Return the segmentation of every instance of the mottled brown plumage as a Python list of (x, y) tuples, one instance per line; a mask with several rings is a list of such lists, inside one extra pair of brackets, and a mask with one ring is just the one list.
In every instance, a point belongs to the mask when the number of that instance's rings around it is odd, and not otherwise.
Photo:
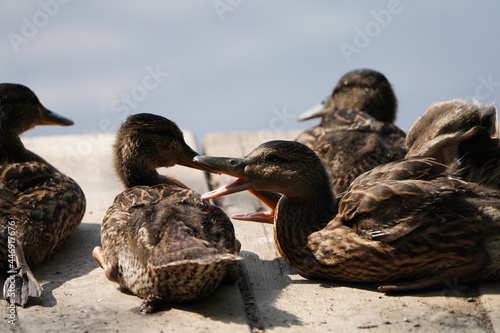
[(192, 163), (192, 158), (198, 154), (185, 143), (182, 133), (175, 123), (160, 116), (149, 114), (137, 114), (129, 117), (118, 131), (114, 148), (114, 162), (117, 175), (126, 187), (125, 191), (118, 195), (104, 217), (101, 229), (102, 247), (94, 249), (93, 256), (104, 269), (107, 278), (144, 299), (140, 312), (149, 313), (166, 304), (198, 300), (212, 293), (226, 275), (234, 280), (240, 245), (235, 238), (233, 225), (222, 210), (201, 199), (200, 195), (176, 179), (158, 174), (157, 168), (178, 164), (204, 169)]
[[(453, 176), (454, 169), (427, 157), (411, 157), (379, 166), (357, 178), (337, 205), (332, 194), (325, 170), (315, 153), (301, 143), (285, 141), (273, 141), (262, 144), (244, 158), (224, 158), (197, 156), (194, 161), (215, 171), (238, 177), (233, 183), (204, 195), (209, 198), (249, 189), (277, 192), (283, 194), (277, 205), (274, 221), (276, 246), (287, 263), (303, 275), (353, 282), (377, 283), (381, 291), (399, 291), (425, 288), (441, 284), (448, 280), (453, 283), (455, 278), (469, 282), (500, 279), (500, 194), (498, 190), (486, 188), (474, 183), (468, 183)], [(233, 218), (253, 219), (246, 215), (237, 215)]]
[(405, 133), (394, 124), (397, 110), (397, 100), (390, 84), (383, 74), (373, 70), (363, 69), (349, 72), (342, 77), (336, 85), (331, 95), (320, 107), (304, 113), (299, 119), (304, 120), (316, 117), (321, 117), (321, 123), (301, 133), (295, 141), (305, 144), (319, 156), (328, 173), (334, 193), (339, 195), (344, 192), (356, 177), (378, 165), (401, 159), (406, 153)]
[(500, 184), (500, 142), (498, 130), (496, 107), (490, 104), (483, 105), (478, 102), (469, 102), (462, 100), (453, 100), (433, 104), (413, 125), (408, 134), (407, 142), (409, 150), (407, 156), (430, 156), (445, 164), (455, 164), (457, 169), (456, 175), (465, 180), (499, 188)]
[(37, 125), (53, 124), (58, 125), (71, 125), (72, 121), (56, 114), (43, 107), (34, 93), (26, 87), (18, 84), (0, 84), (0, 240), (0, 270), (15, 280), (7, 279), (4, 288), (4, 297), (25, 307), (30, 297), (40, 297), (42, 290), (28, 266), (40, 263), (67, 242), (76, 230), (83, 217), (86, 203), (84, 193), (75, 181), (63, 174), (39, 156), (25, 148), (18, 135)]

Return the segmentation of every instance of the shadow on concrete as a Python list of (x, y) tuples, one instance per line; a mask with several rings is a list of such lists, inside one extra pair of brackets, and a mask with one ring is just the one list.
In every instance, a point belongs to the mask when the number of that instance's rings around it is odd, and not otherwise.
[(88, 223), (81, 223), (74, 235), (61, 249), (45, 261), (34, 267), (33, 272), (38, 281), (42, 284), (43, 292), (40, 300), (33, 300), (30, 305), (38, 305), (44, 307), (54, 307), (57, 303), (57, 299), (53, 296), (53, 291), (68, 281), (86, 275), (91, 271), (99, 267), (90, 254), (95, 246), (100, 244), (100, 224)]
[[(353, 288), (380, 293), (380, 295), (398, 297), (402, 296), (425, 297), (435, 297), (439, 296), (467, 298), (472, 297), (476, 297), (480, 294), (476, 284), (467, 284), (456, 281), (445, 281), (442, 285), (427, 289), (421, 290), (398, 292), (379, 292), (376, 288), (384, 283), (354, 283), (330, 280), (304, 276), (308, 281), (294, 281), (297, 283), (308, 283), (306, 284), (314, 283), (318, 284), (322, 287), (327, 288), (344, 287)], [(290, 266), (291, 274), (297, 274)]]
[(165, 313), (171, 309), (175, 309), (198, 314), (209, 319), (226, 323), (235, 323), (243, 325), (248, 325), (248, 321), (245, 316), (237, 315), (242, 312), (237, 305), (242, 303), (240, 298), (235, 299), (235, 295), (239, 295), (238, 282), (231, 284), (222, 282), (216, 290), (212, 294), (201, 300), (196, 301), (183, 304), (177, 304), (167, 305), (153, 313), (144, 315), (140, 311), (140, 306), (143, 300), (128, 290), (117, 287), (117, 291), (123, 294), (131, 297), (131, 301), (137, 304), (137, 306), (130, 308), (128, 312), (131, 316), (137, 316), (138, 321), (147, 318), (163, 318)]
[[(245, 258), (240, 264), (241, 269), (240, 290), (245, 306), (245, 308), (252, 330), (265, 330), (272, 326), (289, 327), (292, 325), (301, 325), (300, 319), (295, 315), (274, 306), (275, 301), (279, 296), (283, 288), (294, 282), (288, 275), (291, 269), (281, 258), (276, 258), (272, 260), (263, 260), (257, 254), (247, 251), (241, 251), (240, 255)], [(270, 320), (269, 317), (278, 318), (280, 320)], [(258, 280), (255, 276), (259, 276)]]

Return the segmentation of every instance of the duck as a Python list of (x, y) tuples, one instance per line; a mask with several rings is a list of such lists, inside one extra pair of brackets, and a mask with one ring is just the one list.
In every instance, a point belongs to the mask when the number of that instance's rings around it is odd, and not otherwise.
[(454, 164), (457, 169), (456, 175), (469, 182), (475, 182), (487, 186), (500, 187), (500, 143), (497, 118), (497, 108), (492, 104), (483, 104), (477, 101), (469, 101), (461, 99), (455, 99), (447, 101), (433, 103), (415, 123), (409, 129), (407, 139), (408, 151), (406, 156), (429, 156), (444, 164)]
[[(258, 191), (269, 191), (282, 194), (275, 208), (273, 223), (275, 244), (283, 260), (303, 276), (353, 283), (376, 284), (379, 291), (392, 293), (435, 288), (447, 283), (472, 283), (500, 279), (500, 192), (496, 189), (465, 181), (453, 175), (455, 168), (425, 156), (412, 156), (378, 166), (356, 178), (338, 202), (331, 188), (327, 173), (319, 157), (308, 147), (298, 142), (276, 140), (263, 143), (243, 158), (204, 156), (196, 156), (193, 161), (213, 171), (236, 177), (235, 181), (206, 193), (202, 197), (208, 199), (250, 189)], [(251, 214), (235, 214), (233, 219), (252, 220)]]
[(398, 102), (395, 94), (389, 81), (384, 74), (373, 69), (367, 68), (360, 68), (345, 73), (337, 82), (333, 89), (332, 93), (328, 97), (297, 117), (299, 121), (303, 121), (321, 117), (321, 124), (328, 121), (328, 114), (335, 110), (348, 109), (355, 109), (365, 111), (377, 120), (389, 123), (394, 123), (396, 119)]
[(3, 274), (8, 276), (4, 285), (4, 298), (12, 304), (27, 306), (30, 299), (41, 298), (42, 288), (30, 268), (42, 262), (68, 242), (80, 224), (86, 209), (86, 200), (83, 190), (74, 180), (61, 172), (40, 156), (24, 147), (19, 135), (38, 125), (52, 125), (69, 126), (73, 124), (71, 120), (55, 113), (43, 106), (33, 91), (24, 85), (13, 83), (0, 83), (0, 90), (0, 250), (0, 268)]
[(118, 130), (113, 148), (114, 170), (126, 189), (118, 194), (104, 216), (101, 227), (101, 246), (94, 247), (92, 255), (104, 272), (107, 279), (118, 284), (122, 290), (127, 290), (143, 299), (139, 309), (142, 314), (152, 313), (172, 304), (184, 303), (199, 300), (211, 294), (223, 280), (231, 283), (237, 280), (237, 264), (241, 244), (235, 237), (234, 227), (228, 216), (219, 208), (202, 199), (201, 195), (173, 177), (158, 174), (157, 168), (179, 165), (205, 170), (207, 169), (191, 162), (198, 153), (187, 145), (182, 132), (175, 122), (156, 114), (141, 113), (128, 116)]
[(397, 99), (389, 81), (383, 74), (375, 70), (363, 68), (351, 71), (342, 76), (336, 84), (330, 97), (318, 105), (307, 111), (297, 118), (301, 121), (321, 117), (320, 124), (300, 133), (295, 140), (309, 147), (319, 156), (328, 172), (333, 192), (340, 196), (356, 177), (378, 165), (401, 159), (406, 155), (407, 151), (405, 139), (406, 133), (394, 124), (397, 111)]

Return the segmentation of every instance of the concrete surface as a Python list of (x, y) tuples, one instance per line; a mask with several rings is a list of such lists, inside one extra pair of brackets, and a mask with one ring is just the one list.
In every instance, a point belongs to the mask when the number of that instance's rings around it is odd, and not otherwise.
[[(274, 245), (272, 226), (239, 221), (234, 221), (238, 237), (242, 244), (246, 282), (252, 291), (255, 306), (252, 325), (270, 332), (428, 332), (499, 332), (500, 282), (468, 287), (457, 285), (451, 285), (439, 291), (432, 291), (401, 296), (390, 296), (376, 291), (375, 286), (367, 285), (350, 285), (321, 280), (308, 280), (299, 275), (281, 259)], [(263, 141), (256, 133), (236, 133), (213, 133), (206, 136), (203, 141), (204, 152), (209, 155), (238, 157), (245, 155)], [(217, 204), (223, 207), (228, 214), (241, 213), (265, 209), (250, 193), (239, 193), (217, 199)], [(265, 139), (294, 139), (299, 132), (294, 131), (282, 133), (277, 132)], [(226, 183), (232, 178), (224, 175), (211, 175), (213, 188)]]
[[(234, 221), (237, 237), (242, 242), (241, 282), (234, 285), (223, 285), (211, 296), (200, 302), (176, 307), (147, 316), (138, 313), (139, 297), (119, 292), (117, 285), (106, 280), (102, 271), (90, 256), (93, 247), (100, 244), (100, 221), (114, 198), (123, 188), (115, 176), (111, 166), (111, 147), (114, 135), (90, 134), (87, 135), (27, 138), (23, 140), (28, 147), (39, 154), (80, 183), (87, 196), (87, 211), (81, 225), (69, 244), (48, 260), (32, 270), (45, 289), (41, 301), (26, 308), (17, 308), (18, 325), (12, 326), (7, 321), (8, 310), (6, 302), (1, 302), (0, 331), (31, 332), (270, 332), (500, 332), (500, 282), (468, 287), (450, 286), (442, 290), (401, 296), (389, 296), (378, 292), (371, 285), (348, 285), (327, 281), (303, 279), (280, 258), (274, 246), (272, 226), (238, 221)], [(270, 133), (239, 133), (214, 133), (206, 136), (203, 141), (204, 152), (212, 155), (243, 156), (263, 141), (276, 138), (293, 139), (298, 132)], [(262, 205), (246, 192), (221, 198), (216, 202), (230, 214), (262, 209)], [(207, 178), (202, 172), (181, 167), (160, 171), (174, 176), (201, 193), (208, 189)], [(228, 176), (210, 176), (210, 182), (215, 186), (227, 182)], [(194, 136), (187, 131), (186, 140), (195, 149)]]
[[(113, 135), (96, 134), (91, 136), (60, 136), (23, 139), (27, 148), (38, 153), (60, 170), (74, 178), (81, 186), (87, 197), (87, 210), (81, 225), (67, 246), (43, 263), (32, 270), (44, 289), (41, 302), (25, 308), (17, 308), (18, 326), (10, 326), (7, 321), (7, 302), (1, 302), (2, 313), (0, 327), (0, 332), (11, 330), (17, 332), (228, 332), (250, 332), (242, 298), (237, 285), (223, 285), (211, 296), (199, 303), (177, 307), (148, 316), (142, 315), (137, 311), (142, 299), (119, 291), (117, 285), (108, 281), (91, 256), (91, 251), (96, 245), (100, 245), (100, 224), (105, 212), (112, 202), (115, 196), (123, 190), (114, 173), (111, 162), (111, 149), (114, 139)], [(207, 191), (206, 177), (203, 172), (181, 167), (168, 168), (168, 173), (180, 179), (193, 188), (201, 192)], [(196, 149), (194, 137), (186, 132), (186, 142)]]

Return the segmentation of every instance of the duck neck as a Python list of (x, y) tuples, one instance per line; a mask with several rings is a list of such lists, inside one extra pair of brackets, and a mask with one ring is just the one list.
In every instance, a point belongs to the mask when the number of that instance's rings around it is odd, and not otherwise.
[(159, 174), (156, 170), (157, 166), (148, 156), (148, 151), (139, 141), (135, 140), (130, 136), (123, 136), (119, 134), (117, 141), (113, 148), (113, 161), (116, 174), (120, 179), (126, 188), (142, 185), (149, 186), (155, 185), (161, 182), (161, 178)]
[(299, 270), (304, 265), (304, 261), (309, 258), (314, 260), (314, 256), (308, 247), (308, 239), (309, 235), (324, 228), (328, 223), (337, 214), (337, 205), (335, 201), (331, 190), (329, 186), (325, 186), (319, 191), (315, 191), (315, 195), (307, 198), (289, 198), (284, 196), (279, 200), (275, 214), (275, 240), (278, 250), (283, 258), (293, 267)]
[(156, 170), (156, 169), (146, 165), (146, 163), (136, 163), (132, 161), (121, 161), (120, 165), (117, 169), (117, 173), (124, 185), (128, 188), (141, 185), (150, 186), (156, 185), (162, 182), (163, 178)]
[(0, 163), (4, 164), (7, 163), (11, 163), (32, 162), (32, 161), (45, 163), (48, 164), (43, 158), (32, 152), (26, 149), (19, 137), (10, 137), (7, 139), (4, 137), (0, 137)]

